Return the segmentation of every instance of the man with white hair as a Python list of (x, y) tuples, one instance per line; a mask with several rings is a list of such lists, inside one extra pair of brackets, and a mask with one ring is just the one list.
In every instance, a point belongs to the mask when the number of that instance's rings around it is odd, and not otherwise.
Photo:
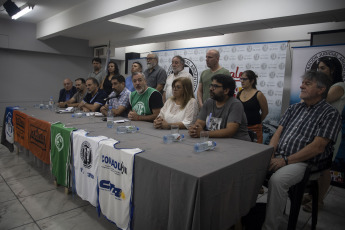
[(172, 93), (172, 82), (176, 79), (182, 77), (186, 77), (190, 79), (193, 86), (193, 78), (191, 74), (189, 72), (185, 71), (184, 70), (185, 61), (181, 56), (177, 55), (172, 58), (172, 65), (173, 73), (170, 74), (167, 79), (163, 91), (164, 91), (163, 96), (163, 100), (164, 102), (168, 99), (173, 96)]
[(155, 54), (148, 54), (147, 57), (147, 68), (144, 72), (148, 86), (156, 89), (158, 92), (163, 93), (163, 89), (166, 82), (167, 76), (166, 72), (163, 68), (158, 65), (158, 56)]
[(64, 106), (63, 104), (71, 98), (77, 91), (76, 87), (72, 85), (74, 84), (73, 83), (70, 78), (65, 78), (63, 82), (64, 88), (60, 90), (58, 102), (59, 103), (59, 107), (63, 107)]
[(128, 118), (132, 120), (152, 121), (160, 114), (160, 110), (163, 106), (162, 95), (155, 89), (147, 86), (147, 84), (144, 73), (139, 72), (135, 72), (132, 76), (133, 86), (134, 84), (135, 91), (131, 93), (130, 98), (130, 103), (133, 110), (128, 113)]

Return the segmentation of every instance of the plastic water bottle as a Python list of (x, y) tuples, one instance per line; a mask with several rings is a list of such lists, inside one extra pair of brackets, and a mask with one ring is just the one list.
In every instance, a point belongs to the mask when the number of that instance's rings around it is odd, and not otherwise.
[(173, 134), (171, 134), (163, 136), (163, 141), (166, 145), (167, 144), (174, 142), (178, 142), (183, 140), (184, 136), (183, 134), (175, 133)]
[(130, 133), (134, 133), (138, 132), (139, 128), (133, 125), (128, 125), (130, 126), (118, 126), (117, 129), (117, 133), (120, 134)]
[(213, 150), (216, 146), (216, 142), (214, 141), (205, 141), (207, 142), (200, 143), (196, 143), (194, 146), (194, 151), (197, 152), (201, 152), (209, 150)]
[(108, 112), (107, 115), (107, 127), (109, 128), (113, 128), (114, 124), (114, 118), (113, 114), (111, 110), (112, 110), (112, 106), (109, 106)]
[(54, 107), (54, 104), (53, 97), (51, 96), (48, 103), (48, 106), (51, 111), (53, 111)]

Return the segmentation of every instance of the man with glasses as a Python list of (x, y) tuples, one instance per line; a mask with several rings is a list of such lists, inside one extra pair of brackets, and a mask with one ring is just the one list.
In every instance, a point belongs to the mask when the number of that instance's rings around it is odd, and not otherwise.
[(196, 122), (189, 129), (189, 133), (192, 138), (200, 137), (200, 132), (204, 130), (209, 131), (209, 137), (216, 138), (223, 138), (227, 137), (249, 141), (251, 140), (248, 134), (247, 125), (247, 121), (243, 106), (241, 102), (233, 96), (236, 85), (235, 81), (227, 75), (223, 74), (217, 74), (211, 77), (211, 83), (209, 86), (209, 91), (211, 98), (206, 101), (201, 109)]
[(156, 89), (158, 92), (163, 93), (163, 89), (166, 82), (167, 76), (166, 72), (163, 68), (158, 65), (158, 56), (155, 54), (148, 54), (147, 57), (147, 68), (144, 72), (148, 86)]
[(230, 77), (230, 71), (224, 68), (219, 65), (219, 61), (220, 55), (218, 51), (214, 49), (211, 49), (207, 51), (206, 56), (206, 62), (207, 66), (209, 69), (203, 71), (201, 75), (197, 93), (197, 97), (198, 101), (200, 107), (202, 107), (204, 102), (209, 98), (210, 98), (209, 90), (209, 86), (211, 83), (211, 79), (213, 75), (220, 74), (229, 75)]
[(185, 61), (181, 56), (177, 55), (172, 58), (172, 67), (173, 73), (170, 74), (167, 79), (164, 88), (163, 98), (164, 104), (166, 100), (173, 96), (172, 89), (172, 84), (175, 79), (182, 77), (186, 77), (190, 79), (193, 86), (193, 78), (191, 74), (189, 72), (185, 71), (184, 70)]

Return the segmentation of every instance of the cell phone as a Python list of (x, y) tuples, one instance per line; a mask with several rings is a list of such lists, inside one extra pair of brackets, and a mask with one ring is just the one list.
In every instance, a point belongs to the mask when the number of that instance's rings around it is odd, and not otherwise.
[(103, 117), (102, 120), (103, 121), (107, 121), (107, 117)]

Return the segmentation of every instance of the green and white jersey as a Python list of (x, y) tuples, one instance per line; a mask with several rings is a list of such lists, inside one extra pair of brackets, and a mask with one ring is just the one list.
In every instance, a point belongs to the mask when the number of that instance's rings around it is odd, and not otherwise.
[(57, 184), (62, 185), (66, 187), (70, 187), (70, 169), (71, 147), (70, 140), (71, 132), (76, 129), (72, 127), (65, 127), (65, 125), (59, 122), (51, 125), (51, 152), (50, 156), (51, 156), (52, 173), (56, 178)]

